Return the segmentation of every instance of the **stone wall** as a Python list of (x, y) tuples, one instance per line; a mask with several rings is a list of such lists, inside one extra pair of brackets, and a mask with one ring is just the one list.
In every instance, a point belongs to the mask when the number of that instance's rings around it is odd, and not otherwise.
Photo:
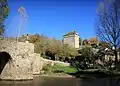
[(56, 61), (45, 59), (43, 59), (43, 66), (47, 65), (48, 64), (55, 65), (53, 64), (58, 64), (64, 66), (70, 66), (70, 64), (69, 63), (59, 62), (61, 61)]
[(34, 45), (30, 43), (17, 42), (19, 43), (12, 41), (11, 41), (4, 40), (0, 41), (0, 52), (3, 52), (4, 51), (10, 54), (12, 59), (7, 63), (2, 72), (0, 76), (1, 79), (15, 80), (28, 79), (33, 79), (33, 72), (31, 71), (33, 71), (32, 67), (33, 69), (32, 65), (33, 67), (34, 50)]
[(70, 64), (69, 63), (59, 62), (61, 61), (56, 61), (45, 59), (42, 57), (40, 57), (40, 55), (35, 53), (35, 58), (34, 56), (35, 59), (33, 65), (34, 69), (33, 67), (33, 74), (36, 74), (34, 75), (39, 74), (40, 74), (41, 71), (43, 67), (44, 66), (48, 64), (55, 65), (53, 64), (58, 64), (64, 66), (70, 66)]
[(40, 74), (40, 70), (41, 70), (43, 65), (42, 58), (41, 59), (40, 54), (36, 54), (35, 52), (34, 56), (35, 54), (34, 58), (33, 69), (33, 74), (36, 74), (34, 75), (39, 74)]

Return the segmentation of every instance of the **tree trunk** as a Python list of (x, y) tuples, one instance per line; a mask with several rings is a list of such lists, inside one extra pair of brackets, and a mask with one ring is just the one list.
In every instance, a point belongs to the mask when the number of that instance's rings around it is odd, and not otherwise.
[(115, 60), (115, 64), (119, 63), (118, 62), (118, 57), (117, 52), (118, 51), (114, 50)]

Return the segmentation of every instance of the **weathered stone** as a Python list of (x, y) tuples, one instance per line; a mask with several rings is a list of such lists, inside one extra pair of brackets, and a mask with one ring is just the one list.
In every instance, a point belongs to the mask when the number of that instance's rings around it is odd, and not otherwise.
[(10, 54), (10, 55), (12, 59), (10, 60), (9, 61), (5, 66), (0, 76), (0, 79), (7, 80), (16, 80), (33, 79), (33, 74), (40, 74), (41, 71), (43, 66), (47, 65), (48, 64), (54, 65), (55, 63), (60, 64), (65, 66), (69, 66), (69, 63), (59, 62), (61, 61), (55, 61), (44, 59), (41, 57), (40, 58), (40, 54), (38, 54), (34, 53), (34, 44), (30, 43), (18, 42), (18, 43), (14, 41), (11, 41), (3, 40), (1, 41), (0, 42), (0, 52), (4, 52), (4, 51)]
[(33, 74), (36, 74), (34, 75), (39, 74), (40, 74), (42, 70), (43, 66), (47, 65), (48, 64), (52, 65), (53, 66), (55, 64), (59, 64), (65, 66), (69, 66), (71, 64), (62, 62), (59, 61), (56, 61), (45, 59), (42, 57), (40, 57), (40, 55), (35, 53), (34, 57), (33, 70)]
[(31, 58), (34, 58), (34, 45), (30, 43), (18, 42), (18, 43), (16, 42), (12, 42), (3, 40), (3, 41), (0, 42), (1, 46), (0, 47), (0, 52), (3, 52), (4, 51), (10, 54), (12, 59), (12, 60), (9, 61), (5, 66), (0, 76), (1, 79), (16, 80), (29, 79), (33, 79), (33, 59)]
[(40, 71), (42, 66), (41, 62), (42, 64), (40, 54), (35, 54), (33, 66), (33, 73), (34, 75), (39, 74), (40, 74)]

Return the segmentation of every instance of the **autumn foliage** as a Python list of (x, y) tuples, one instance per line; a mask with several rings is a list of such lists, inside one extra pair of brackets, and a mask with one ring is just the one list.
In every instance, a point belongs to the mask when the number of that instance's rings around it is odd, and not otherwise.
[[(78, 51), (74, 48), (73, 47), (66, 44), (63, 44), (61, 41), (54, 38), (49, 38), (43, 35), (35, 34), (33, 35), (29, 35), (29, 41), (30, 43), (34, 43), (35, 45), (35, 53), (37, 53), (41, 54), (41, 56), (45, 57), (43, 58), (48, 58), (54, 60), (63, 60), (61, 61), (65, 60), (65, 58), (71, 59), (72, 58), (73, 58), (78, 55)], [(20, 41), (24, 42), (26, 40), (26, 36), (24, 35), (20, 37), (19, 40)]]

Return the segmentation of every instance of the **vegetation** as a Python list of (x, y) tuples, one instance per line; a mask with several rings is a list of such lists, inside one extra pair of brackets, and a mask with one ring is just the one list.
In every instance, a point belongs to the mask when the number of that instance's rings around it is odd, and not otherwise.
[(6, 17), (8, 16), (10, 10), (8, 5), (8, 1), (6, 0), (0, 0), (0, 35), (3, 35), (5, 30), (4, 22)]
[[(69, 74), (77, 76), (81, 76), (79, 75), (86, 73), (91, 74), (98, 73), (108, 75), (112, 74), (111, 75), (115, 74), (118, 70), (114, 70), (114, 67), (111, 67), (115, 64), (111, 63), (114, 61), (112, 60), (106, 61), (104, 57), (105, 53), (104, 52), (106, 51), (104, 51), (106, 47), (108, 48), (110, 47), (110, 43), (104, 42), (99, 41), (96, 37), (95, 37), (88, 39), (87, 38), (87, 43), (84, 43), (83, 47), (81, 49), (77, 50), (76, 49), (72, 47), (67, 44), (61, 44), (63, 43), (59, 40), (54, 39), (56, 38), (49, 38), (43, 35), (36, 34), (34, 35), (29, 35), (29, 40), (30, 42), (35, 44), (35, 52), (41, 54), (41, 56), (47, 59), (63, 61), (66, 62), (66, 61), (70, 63), (71, 65), (70, 67), (62, 66), (56, 64), (53, 66), (52, 66), (49, 64), (43, 67), (44, 72), (50, 74), (56, 73)], [(19, 41), (25, 41), (27, 37), (24, 35), (19, 38)], [(104, 48), (103, 49), (103, 50), (100, 49)]]
[[(47, 65), (42, 69), (46, 72), (44, 73), (63, 73), (75, 75), (80, 76), (78, 75), (82, 72), (86, 73), (91, 72), (87, 70), (91, 69), (93, 71), (91, 71), (94, 75), (94, 72), (97, 73), (96, 69), (102, 72), (100, 73), (103, 74), (113, 74), (108, 72), (115, 72), (110, 70), (112, 70), (115, 68), (111, 66), (114, 64), (110, 64), (113, 62), (111, 61), (106, 61), (104, 57), (105, 54), (103, 53), (105, 48), (108, 47), (109, 49), (110, 45), (110, 44), (106, 42), (102, 42), (100, 41), (95, 37), (88, 39), (87, 38), (87, 43), (84, 43), (83, 47), (78, 51), (74, 48), (70, 46), (67, 44), (61, 44), (63, 43), (59, 40), (54, 39), (56, 38), (49, 38), (43, 35), (36, 34), (34, 35), (29, 35), (29, 40), (30, 42), (35, 44), (35, 52), (41, 54), (41, 56), (47, 59), (63, 61), (66, 62), (66, 61), (70, 63), (71, 65), (72, 66), (68, 67), (57, 65), (55, 64), (54, 66), (48, 65)], [(24, 35), (19, 38), (19, 41), (24, 41), (26, 40), (26, 36)], [(103, 50), (100, 49), (103, 48)]]
[(58, 64), (54, 64), (52, 67), (49, 63), (48, 65), (44, 66), (42, 70), (46, 73), (44, 74), (48, 73), (46, 74), (57, 73), (66, 73), (64, 74), (76, 73), (78, 71), (74, 68), (69, 66), (63, 66)]
[[(35, 52), (41, 54), (42, 57), (53, 60), (68, 61), (78, 55), (78, 51), (74, 48), (70, 46), (67, 44), (61, 44), (63, 43), (59, 40), (54, 39), (56, 38), (49, 38), (43, 35), (36, 34), (34, 35), (29, 35), (29, 41), (30, 43), (34, 43), (35, 45)], [(19, 42), (20, 41), (24, 42), (26, 40), (26, 36), (24, 35), (23, 35), (19, 38)]]

